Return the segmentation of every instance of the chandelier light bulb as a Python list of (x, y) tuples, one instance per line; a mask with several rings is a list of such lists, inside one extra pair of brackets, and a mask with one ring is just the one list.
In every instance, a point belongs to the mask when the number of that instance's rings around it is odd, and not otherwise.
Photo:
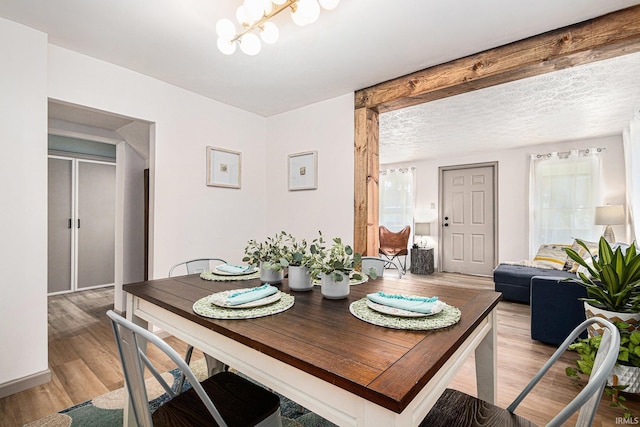
[(250, 22), (248, 15), (247, 15), (245, 7), (241, 5), (237, 8), (236, 13), (236, 19), (240, 25), (248, 25)]
[(260, 36), (265, 43), (272, 44), (276, 42), (279, 36), (279, 30), (277, 26), (271, 22), (266, 22), (263, 26)]
[(244, 8), (247, 16), (252, 23), (257, 21), (261, 19), (264, 15), (264, 9), (263, 0), (244, 0)]
[(235, 36), (236, 30), (234, 23), (228, 19), (219, 19), (216, 25), (216, 32), (219, 37), (223, 39), (230, 40)]
[(233, 54), (236, 50), (236, 44), (235, 42), (231, 42), (229, 39), (225, 39), (221, 37), (219, 37), (217, 41), (217, 45), (219, 50), (225, 55), (229, 55)]
[(296, 3), (297, 5), (296, 11), (291, 13), (292, 19), (296, 25), (303, 26), (310, 24), (314, 22), (318, 19), (320, 12), (320, 7), (317, 0), (300, 0)]
[(260, 39), (256, 35), (252, 33), (248, 33), (243, 36), (240, 40), (240, 48), (242, 51), (244, 53), (251, 56), (255, 55), (259, 53), (261, 49), (261, 44)]
[(340, 1), (341, 0), (318, 0), (321, 7), (326, 10), (331, 10), (335, 9), (338, 5)]

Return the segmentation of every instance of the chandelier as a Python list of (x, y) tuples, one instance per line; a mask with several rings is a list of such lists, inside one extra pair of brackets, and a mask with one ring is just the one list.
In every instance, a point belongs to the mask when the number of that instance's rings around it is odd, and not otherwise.
[(236, 18), (240, 26), (240, 30), (236, 30), (236, 26), (231, 20), (224, 18), (219, 20), (216, 25), (216, 32), (218, 36), (217, 45), (220, 51), (225, 54), (230, 55), (235, 52), (238, 44), (243, 52), (248, 55), (257, 55), (261, 49), (261, 39), (266, 43), (271, 44), (276, 42), (279, 36), (278, 28), (270, 19), (289, 8), (291, 12), (291, 18), (296, 25), (303, 26), (315, 22), (320, 14), (321, 7), (327, 11), (336, 8), (340, 0), (244, 0), (243, 4), (236, 10)]

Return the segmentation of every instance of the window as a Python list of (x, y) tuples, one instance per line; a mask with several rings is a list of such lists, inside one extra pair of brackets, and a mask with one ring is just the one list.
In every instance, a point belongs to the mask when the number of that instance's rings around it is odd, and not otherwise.
[(400, 169), (380, 170), (379, 189), (380, 196), (379, 205), (379, 223), (392, 231), (398, 231), (409, 224), (413, 229), (414, 193), (414, 168), (400, 168)]
[(587, 240), (596, 240), (598, 234), (594, 226), (595, 206), (599, 205), (600, 199), (599, 183), (600, 163), (599, 149), (584, 150), (540, 155), (532, 155), (530, 171), (530, 256), (534, 255), (541, 244), (562, 243), (571, 244), (575, 237)]

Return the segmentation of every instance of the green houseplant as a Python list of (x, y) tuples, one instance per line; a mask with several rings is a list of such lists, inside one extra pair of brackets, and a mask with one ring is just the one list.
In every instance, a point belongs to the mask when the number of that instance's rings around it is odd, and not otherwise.
[[(622, 391), (639, 393), (640, 380), (634, 378), (640, 375), (640, 331), (630, 330), (629, 324), (622, 322), (614, 322), (620, 331), (620, 347), (617, 364), (612, 373), (609, 383), (605, 388), (605, 393), (612, 398), (612, 406), (619, 407), (625, 411), (624, 417), (629, 418), (633, 414), (625, 404), (626, 398), (618, 393)], [(580, 374), (590, 375), (593, 368), (596, 353), (600, 345), (602, 335), (597, 335), (579, 339), (568, 348), (577, 352), (578, 358), (575, 363), (575, 367), (566, 367), (566, 375), (580, 381)], [(613, 381), (614, 374), (618, 380)], [(629, 383), (634, 384), (631, 388)]]
[(248, 241), (244, 251), (245, 255), (242, 261), (260, 267), (260, 277), (263, 282), (268, 283), (280, 283), (284, 275), (284, 268), (288, 267), (287, 255), (289, 251), (286, 239), (288, 236), (286, 232), (282, 231), (268, 238), (263, 242), (258, 242), (253, 239)]
[(349, 294), (350, 282), (349, 284), (350, 277), (356, 280), (362, 280), (364, 274), (374, 279), (377, 277), (375, 270), (365, 273), (354, 270), (361, 262), (361, 254), (354, 251), (351, 246), (342, 242), (341, 238), (334, 238), (331, 246), (327, 247), (321, 232), (320, 235), (313, 243), (310, 249), (312, 256), (309, 267), (312, 278), (320, 278), (322, 294), (325, 298), (334, 299), (346, 298)]
[(289, 266), (288, 271), (289, 285), (290, 289), (299, 291), (310, 290), (313, 286), (312, 278), (309, 271), (309, 267), (313, 261), (314, 258), (306, 239), (298, 240), (292, 235), (288, 233), (287, 237), (288, 247), (285, 256)]
[(586, 288), (588, 297), (583, 300), (593, 306), (614, 312), (623, 313), (640, 313), (640, 253), (636, 252), (635, 242), (627, 248), (624, 254), (619, 246), (615, 252), (604, 238), (599, 239), (598, 255), (593, 255), (586, 244), (582, 240), (576, 239), (577, 243), (585, 249), (589, 255), (589, 259), (584, 259), (575, 251), (570, 248), (566, 249), (568, 256), (588, 271), (589, 275), (578, 270), (577, 279), (571, 279)]

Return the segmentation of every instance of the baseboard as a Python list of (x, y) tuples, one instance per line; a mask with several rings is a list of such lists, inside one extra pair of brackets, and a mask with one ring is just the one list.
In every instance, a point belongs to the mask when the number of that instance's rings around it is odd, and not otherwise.
[(0, 399), (5, 397), (51, 381), (51, 373), (49, 369), (21, 378), (6, 383), (0, 384)]

